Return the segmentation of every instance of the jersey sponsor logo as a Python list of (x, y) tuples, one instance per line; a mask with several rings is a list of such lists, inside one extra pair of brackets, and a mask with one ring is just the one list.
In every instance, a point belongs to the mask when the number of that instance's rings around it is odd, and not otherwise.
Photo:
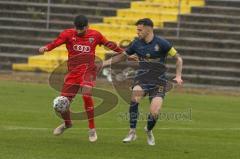
[(74, 46), (73, 44), (73, 49), (76, 51), (83, 52), (87, 52), (88, 54), (91, 50), (90, 46), (83, 45), (79, 45), (75, 44)]

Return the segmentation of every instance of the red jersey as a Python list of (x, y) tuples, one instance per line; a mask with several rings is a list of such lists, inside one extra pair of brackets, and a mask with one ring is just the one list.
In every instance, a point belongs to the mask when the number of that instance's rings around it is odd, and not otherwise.
[(109, 41), (99, 32), (95, 30), (89, 29), (86, 31), (85, 35), (81, 36), (77, 36), (77, 31), (74, 29), (67, 29), (60, 33), (60, 35), (53, 42), (46, 45), (49, 51), (63, 44), (66, 44), (66, 47), (68, 51), (68, 70), (76, 72), (75, 71), (79, 72), (81, 70), (85, 71), (89, 69), (90, 68), (94, 68), (95, 66), (95, 54), (96, 46), (99, 45), (103, 45), (114, 51), (119, 53), (123, 52), (123, 49), (119, 48), (115, 43)]

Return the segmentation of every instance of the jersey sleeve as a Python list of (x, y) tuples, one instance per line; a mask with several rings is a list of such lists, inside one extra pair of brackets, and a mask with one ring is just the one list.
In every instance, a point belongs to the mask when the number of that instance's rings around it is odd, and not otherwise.
[(163, 38), (160, 42), (160, 46), (162, 46), (162, 50), (166, 55), (167, 56), (175, 56), (177, 53), (176, 49), (174, 48), (170, 42), (164, 39)]
[(136, 40), (132, 41), (127, 49), (125, 50), (128, 55), (132, 55), (135, 54), (135, 45), (136, 41), (134, 41)]
[(59, 46), (65, 43), (66, 43), (67, 39), (67, 33), (65, 32), (61, 32), (63, 33), (60, 33), (58, 37), (53, 41), (45, 46), (46, 47), (48, 48), (48, 51), (50, 51)]
[(124, 50), (118, 46), (115, 42), (107, 40), (107, 38), (100, 33), (99, 34), (98, 38), (99, 40), (99, 45), (103, 45), (113, 51), (118, 53), (122, 53)]
[(107, 38), (104, 36), (99, 32), (98, 32), (97, 36), (98, 40), (98, 44), (100, 45), (104, 45), (107, 41), (108, 42)]

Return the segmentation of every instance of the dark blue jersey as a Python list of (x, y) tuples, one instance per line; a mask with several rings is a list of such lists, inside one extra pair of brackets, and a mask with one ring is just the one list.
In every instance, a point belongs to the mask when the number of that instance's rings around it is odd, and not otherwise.
[(139, 60), (139, 64), (138, 77), (135, 78), (137, 78), (141, 77), (142, 80), (148, 80), (148, 82), (151, 78), (151, 81), (157, 80), (157, 78), (163, 76), (161, 77), (165, 78), (165, 74), (166, 68), (165, 66), (167, 57), (168, 55), (173, 56), (176, 54), (176, 51), (168, 41), (160, 37), (156, 36), (155, 35), (153, 39), (151, 42), (147, 43), (143, 40), (137, 39), (135, 39), (127, 49), (126, 52), (129, 56), (134, 54), (138, 56)]

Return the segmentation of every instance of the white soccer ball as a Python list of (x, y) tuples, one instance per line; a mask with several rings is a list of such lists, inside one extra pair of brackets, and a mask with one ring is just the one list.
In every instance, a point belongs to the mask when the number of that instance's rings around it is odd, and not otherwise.
[(67, 111), (69, 107), (70, 103), (70, 102), (67, 97), (63, 96), (59, 96), (55, 98), (53, 102), (53, 108), (58, 112), (62, 112), (62, 113)]

